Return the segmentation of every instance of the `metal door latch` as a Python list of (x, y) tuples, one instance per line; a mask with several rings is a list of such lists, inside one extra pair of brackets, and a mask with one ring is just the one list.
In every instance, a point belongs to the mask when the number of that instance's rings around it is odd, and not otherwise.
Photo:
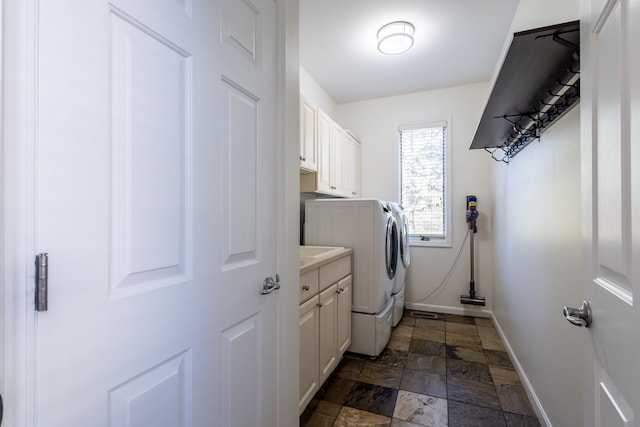
[(585, 300), (580, 308), (563, 307), (563, 314), (569, 322), (577, 326), (589, 328), (592, 322), (592, 314), (589, 302)]

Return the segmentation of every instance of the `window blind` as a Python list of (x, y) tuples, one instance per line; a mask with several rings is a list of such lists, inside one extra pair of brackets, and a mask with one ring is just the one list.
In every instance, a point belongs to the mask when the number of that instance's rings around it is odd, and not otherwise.
[(401, 203), (409, 220), (409, 236), (445, 237), (446, 227), (445, 215), (446, 197), (445, 179), (446, 167), (446, 122), (436, 122), (399, 127), (400, 139)]

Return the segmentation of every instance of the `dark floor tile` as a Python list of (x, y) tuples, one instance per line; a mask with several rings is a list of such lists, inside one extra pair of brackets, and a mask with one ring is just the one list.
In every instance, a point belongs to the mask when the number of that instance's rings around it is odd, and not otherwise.
[(412, 338), (445, 343), (446, 341), (446, 334), (444, 330), (415, 328), (412, 335)]
[(448, 427), (506, 427), (503, 411), (476, 406), (454, 401), (448, 401), (448, 410), (449, 420)]
[(468, 361), (482, 363), (486, 363), (486, 359), (485, 354), (481, 349), (473, 349), (465, 347), (452, 345), (446, 345), (446, 358), (467, 360)]
[(460, 378), (491, 384), (493, 383), (492, 376), (487, 364), (467, 361), (458, 359), (449, 359), (447, 362), (447, 376), (453, 378)]
[(335, 417), (338, 415), (342, 406), (328, 401), (321, 400), (316, 403), (315, 412)]
[(406, 312), (405, 312), (403, 316), (397, 326), (407, 326), (414, 327), (416, 319)]
[(344, 404), (346, 406), (381, 415), (388, 417), (392, 417), (398, 393), (397, 389), (379, 386), (360, 382), (356, 382), (348, 396)]
[(460, 378), (447, 378), (447, 385), (448, 399), (472, 405), (482, 406), (487, 408), (500, 410), (501, 408), (499, 399), (494, 385), (490, 384), (473, 381)]
[(335, 403), (341, 405), (343, 405), (345, 401), (356, 381), (350, 379), (339, 377), (336, 375), (331, 375), (320, 388), (318, 392), (316, 393), (315, 398)]
[(446, 321), (449, 322), (462, 323), (464, 324), (475, 325), (475, 318), (470, 316), (464, 316), (452, 314), (445, 314), (444, 316)]
[(302, 420), (301, 418), (300, 425), (302, 427), (332, 427), (337, 417), (333, 416), (330, 416), (316, 412), (313, 412), (308, 419)]
[(540, 427), (541, 425), (539, 421), (536, 417), (532, 416), (528, 416), (506, 412), (505, 411), (504, 416), (507, 427)]
[(513, 366), (507, 352), (492, 350), (484, 350), (485, 357), (488, 364), (491, 365), (505, 367), (513, 369)]
[(318, 405), (319, 400), (315, 398), (313, 398), (308, 404), (307, 406), (303, 412), (300, 416), (300, 426), (302, 427), (306, 426), (308, 422), (314, 413), (316, 408)]
[(416, 329), (425, 329), (434, 330), (445, 331), (446, 327), (446, 322), (443, 320), (421, 319), (416, 319), (415, 326)]
[(367, 362), (362, 369), (357, 379), (358, 381), (396, 389), (399, 388), (401, 379), (403, 372), (403, 368), (394, 366), (386, 365), (378, 363)]
[(476, 317), (475, 319), (474, 317), (475, 324), (480, 327), (494, 327), (493, 321), (489, 318), (482, 318)]
[(370, 360), (370, 356), (360, 354), (346, 351), (348, 352), (344, 352), (343, 358), (348, 359), (358, 360), (362, 360), (365, 361)]
[(417, 393), (445, 399), (447, 398), (446, 376), (436, 374), (425, 371), (421, 371), (409, 369), (405, 369), (402, 378), (400, 385), (400, 389)]
[(335, 422), (332, 427), (388, 427), (391, 425), (392, 419), (388, 417), (365, 411), (344, 406), (340, 412)]
[(416, 353), (409, 353), (405, 368), (415, 370), (420, 370), (438, 374), (441, 375), (446, 375), (446, 358), (439, 356), (433, 356)]
[(392, 422), (390, 427), (423, 427), (422, 425), (407, 421), (401, 420), (393, 417)]
[(477, 351), (481, 351), (483, 350), (481, 338), (479, 335), (471, 335), (453, 332), (446, 332), (446, 344), (469, 348)]
[(445, 357), (446, 353), (446, 348), (444, 343), (432, 341), (417, 339), (412, 339), (410, 347), (410, 352), (423, 354), (427, 355)]
[(475, 335), (479, 336), (479, 331), (475, 324), (468, 324), (452, 322), (446, 322), (446, 333), (457, 333), (471, 335)]
[(392, 330), (391, 336), (404, 337), (411, 338), (413, 334), (413, 332), (415, 328), (414, 327), (398, 325)]
[(404, 368), (408, 356), (408, 352), (389, 348), (385, 348), (378, 357), (370, 359), (367, 363), (373, 363), (380, 364), (397, 367)]
[(407, 337), (397, 336), (392, 335), (389, 340), (387, 344), (387, 348), (392, 349), (404, 351), (408, 351), (410, 346), (411, 338)]
[(521, 415), (534, 416), (535, 414), (525, 391), (524, 387), (508, 384), (503, 384), (501, 385), (496, 385), (496, 388), (499, 400), (503, 410), (506, 412), (516, 413)]
[(336, 375), (343, 378), (352, 379), (356, 379), (366, 362), (366, 360), (362, 359), (350, 358), (344, 357), (334, 371)]
[[(423, 394), (400, 390), (398, 396), (393, 416), (396, 419), (402, 420), (422, 426), (436, 426), (441, 427), (447, 425), (448, 418), (447, 411), (447, 400)], [(409, 425), (413, 427), (414, 424)]]

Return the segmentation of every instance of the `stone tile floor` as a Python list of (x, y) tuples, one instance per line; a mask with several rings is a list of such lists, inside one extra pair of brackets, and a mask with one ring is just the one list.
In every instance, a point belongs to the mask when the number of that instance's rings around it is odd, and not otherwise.
[(337, 427), (417, 427), (422, 426), (517, 427), (540, 426), (521, 382), (490, 319), (443, 314), (439, 314), (437, 320), (414, 317), (409, 310), (394, 330), (386, 349), (375, 359), (359, 355), (347, 353), (334, 372), (317, 393), (300, 418), (300, 427), (332, 426)]

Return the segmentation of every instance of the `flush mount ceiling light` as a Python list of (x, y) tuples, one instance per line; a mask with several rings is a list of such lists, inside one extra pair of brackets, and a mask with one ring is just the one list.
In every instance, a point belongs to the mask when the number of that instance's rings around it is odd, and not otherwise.
[(415, 31), (414, 27), (411, 23), (404, 21), (395, 21), (385, 25), (379, 29), (377, 33), (378, 45), (378, 49), (381, 53), (389, 55), (394, 55), (402, 53), (411, 48), (414, 42), (413, 36)]

